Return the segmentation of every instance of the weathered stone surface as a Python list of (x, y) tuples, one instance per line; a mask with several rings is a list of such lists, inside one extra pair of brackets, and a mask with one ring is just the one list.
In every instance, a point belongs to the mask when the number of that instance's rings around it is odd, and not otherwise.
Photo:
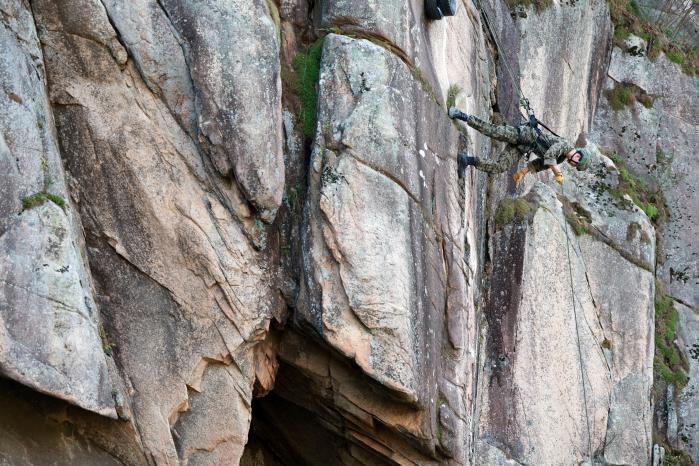
[(195, 104), (202, 143), (219, 173), (225, 176), (233, 173), (249, 201), (258, 209), (262, 219), (271, 223), (282, 200), (284, 181), (284, 163), (282, 149), (281, 87), (279, 50), (279, 33), (273, 21), (269, 10), (271, 3), (264, 0), (220, 2), (216, 0), (198, 1), (194, 0), (182, 1), (165, 0), (159, 2), (165, 9), (175, 28), (185, 43), (184, 48), (195, 93)]
[(593, 136), (602, 147), (623, 157), (631, 171), (661, 189), (665, 196), (670, 217), (662, 232), (663, 242), (659, 264), (659, 275), (672, 296), (694, 307), (699, 307), (699, 251), (696, 245), (697, 227), (696, 214), (699, 210), (699, 195), (692, 181), (699, 174), (696, 162), (696, 148), (699, 144), (699, 78), (692, 78), (682, 73), (679, 67), (663, 56), (654, 61), (641, 56), (632, 56), (614, 48), (605, 87), (610, 89), (617, 83), (632, 83), (653, 97), (652, 108), (647, 108), (637, 102), (620, 111), (612, 111), (606, 98), (600, 99)]
[(0, 412), (0, 465), (54, 464), (115, 465), (145, 466), (150, 464), (144, 455), (138, 434), (131, 423), (121, 420), (117, 421), (82, 409), (58, 399), (43, 395), (2, 377), (0, 381), (0, 396), (3, 401), (3, 408)]
[[(0, 177), (0, 367), (0, 373), (38, 390), (103, 415), (116, 417), (111, 391), (112, 387), (98, 330), (98, 316), (92, 293), (91, 280), (85, 267), (80, 222), (74, 215), (67, 193), (46, 91), (42, 56), (31, 13), (22, 1), (2, 1), (0, 5)], [(24, 209), (22, 199), (43, 192), (49, 193), (66, 202), (63, 208), (49, 200), (31, 208)]]
[[(254, 249), (245, 231), (254, 220), (234, 185), (226, 187), (174, 116), (167, 103), (151, 92), (132, 60), (126, 60), (126, 50), (113, 45), (116, 35), (101, 4), (91, 1), (74, 0), (61, 2), (37, 1), (32, 4), (45, 51), (51, 98), (63, 155), (86, 232), (88, 254), (108, 339), (116, 344), (115, 358), (125, 381), (127, 396), (146, 455), (156, 464), (205, 464), (236, 463), (241, 454), (248, 428), (255, 371), (253, 353), (257, 338), (261, 338), (273, 313), (279, 313), (280, 298), (272, 288), (270, 261)], [(74, 31), (75, 10), (91, 19), (81, 22), (79, 34)], [(259, 105), (274, 105), (272, 97)], [(255, 152), (255, 160), (270, 161)], [(274, 140), (274, 131), (264, 137)]]
[(402, 50), (420, 72), (423, 78), (430, 82), (437, 96), (444, 102), (450, 86), (455, 85), (461, 89), (462, 100), (456, 100), (461, 105), (471, 104), (468, 110), (480, 109), (484, 105), (488, 109), (490, 83), (488, 72), (485, 39), (482, 33), (479, 13), (471, 2), (457, 2), (457, 14), (440, 21), (431, 21), (425, 17), (423, 0), (377, 2), (365, 0), (332, 0), (321, 4), (321, 21), (323, 25), (352, 29), (355, 23), (360, 30), (378, 34)]
[[(477, 214), (470, 213), (479, 188), (477, 178), (469, 179), (466, 199), (458, 183), (453, 156), (457, 149), (458, 134), (441, 107), (434, 103), (402, 61), (382, 48), (369, 42), (331, 34), (324, 41), (319, 94), (318, 131), (312, 159), (312, 176), (306, 216), (308, 236), (304, 238), (305, 274), (299, 310), (301, 318), (332, 348), (355, 362), (361, 370), (408, 404), (407, 412), (418, 407), (425, 411), (405, 426), (388, 423), (390, 427), (416, 438), (429, 452), (441, 448), (460, 465), (466, 462), (467, 446), (462, 442), (469, 426), (464, 421), (470, 408), (475, 349), (474, 289), (467, 282), (475, 278), (479, 254)], [(437, 447), (436, 416), (443, 418), (449, 438)], [(472, 216), (471, 232), (467, 234), (465, 226), (467, 215)], [(462, 250), (466, 236), (473, 240), (468, 251)], [(378, 405), (367, 411), (378, 417), (382, 411)]]
[(675, 306), (679, 313), (678, 328), (678, 340), (684, 356), (689, 364), (689, 383), (682, 391), (679, 398), (678, 413), (678, 425), (677, 446), (687, 451), (695, 463), (699, 463), (699, 312), (695, 310), (676, 302)]
[(576, 2), (554, 2), (538, 14), (534, 14), (534, 5), (529, 6), (530, 14), (517, 20), (521, 35), (519, 53), (520, 85), (523, 93), (529, 100), (538, 118), (559, 134), (573, 141), (582, 133), (589, 132), (598, 97), (604, 78), (604, 72), (611, 39), (611, 25), (607, 2), (602, 0), (585, 0)]
[(646, 41), (639, 37), (635, 35), (631, 34), (624, 41), (625, 49), (628, 54), (635, 56), (642, 56), (646, 54), (647, 45)]
[[(603, 451), (605, 461), (616, 464), (646, 464), (650, 461), (651, 427), (650, 390), (652, 383), (653, 337), (653, 274), (643, 266), (647, 253), (653, 254), (652, 228), (640, 209), (612, 207), (609, 194), (589, 185), (609, 161), (598, 158), (590, 174), (576, 176), (577, 191), (567, 191), (563, 201), (581, 213), (592, 212), (591, 235), (576, 237), (567, 223), (559, 194), (542, 184), (535, 184), (527, 197), (533, 210), (529, 219), (504, 228), (495, 235), (493, 289), (501, 291), (491, 296), (486, 313), (488, 328), (485, 370), (482, 379), (481, 423), (480, 436), (494, 462), (485, 464), (505, 464), (493, 448), (524, 464), (571, 464), (589, 459), (589, 453)], [(637, 222), (639, 231), (648, 235), (648, 245), (643, 244), (642, 233), (630, 241), (631, 249), (621, 249), (606, 237), (606, 223), (620, 222), (619, 214), (627, 226)], [(507, 282), (517, 284), (511, 288), (502, 287)]]
[(177, 120), (191, 136), (196, 137), (196, 118), (194, 89), (188, 66), (186, 62), (182, 41), (159, 2), (155, 0), (141, 0), (125, 2), (118, 0), (105, 0), (103, 4), (115, 29), (124, 46), (135, 61), (137, 67), (144, 81), (152, 92), (163, 99)]

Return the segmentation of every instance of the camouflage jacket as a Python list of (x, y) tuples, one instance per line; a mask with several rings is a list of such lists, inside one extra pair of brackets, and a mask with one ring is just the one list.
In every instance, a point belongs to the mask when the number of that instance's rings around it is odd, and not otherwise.
[(541, 157), (529, 164), (531, 170), (540, 171), (562, 162), (566, 161), (566, 154), (575, 148), (567, 140), (542, 132), (538, 136), (535, 130), (526, 124), (515, 127), (504, 124), (494, 125), (474, 116), (469, 114), (467, 124), (490, 138), (505, 142), (516, 146), (518, 151), (523, 155), (532, 152)]

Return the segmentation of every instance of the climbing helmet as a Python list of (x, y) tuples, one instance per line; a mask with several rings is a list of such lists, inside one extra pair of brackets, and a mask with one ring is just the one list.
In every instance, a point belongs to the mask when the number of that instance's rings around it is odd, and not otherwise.
[(580, 154), (580, 158), (576, 165), (577, 171), (582, 171), (586, 170), (589, 166), (591, 157), (590, 151), (585, 148), (575, 148), (576, 152)]

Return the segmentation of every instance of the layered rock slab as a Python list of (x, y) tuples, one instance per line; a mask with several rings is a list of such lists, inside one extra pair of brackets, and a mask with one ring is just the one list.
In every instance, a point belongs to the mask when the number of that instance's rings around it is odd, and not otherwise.
[[(173, 110), (172, 99), (152, 91), (153, 83), (146, 82), (121, 43), (101, 2), (73, 0), (60, 2), (38, 1), (32, 5), (42, 41), (50, 85), (49, 92), (70, 184), (85, 227), (90, 265), (96, 280), (97, 299), (124, 383), (123, 401), (141, 438), (145, 453), (155, 464), (219, 464), (223, 458), (235, 464), (242, 453), (249, 424), (254, 372), (254, 346), (264, 333), (272, 314), (280, 310), (280, 297), (271, 288), (269, 260), (252, 245), (246, 229), (254, 216), (236, 185), (220, 175), (183, 124), (185, 113)], [(217, 44), (213, 53), (230, 53), (235, 44)], [(273, 191), (283, 191), (279, 177), (266, 180)], [(274, 98), (262, 100), (249, 96), (261, 108), (274, 105)], [(228, 76), (226, 83), (235, 85), (237, 77)]]
[[(406, 426), (390, 426), (415, 439), (429, 455), (453, 457), (457, 463), (465, 465), (467, 448), (461, 440), (467, 436), (475, 347), (474, 291), (467, 284), (477, 273), (468, 267), (479, 259), (477, 243), (465, 252), (465, 205), (476, 200), (470, 197), (466, 202), (463, 189), (472, 194), (480, 188), (477, 179), (470, 179), (465, 188), (459, 186), (454, 159), (458, 144), (458, 132), (401, 59), (371, 42), (332, 34), (326, 36), (321, 67), (317, 134), (311, 163), (312, 167), (304, 243), (304, 279), (298, 312), (299, 323), (339, 354), (354, 361), (358, 367), (411, 410), (425, 410)], [(437, 439), (437, 415), (448, 425), (443, 439)], [(380, 410), (368, 413), (381, 418)]]
[(684, 75), (679, 66), (669, 61), (664, 55), (653, 61), (642, 55), (636, 57), (616, 47), (613, 52), (604, 88), (610, 91), (623, 84), (635, 85), (652, 99), (651, 107), (647, 108), (636, 101), (620, 110), (612, 110), (607, 98), (601, 99), (595, 119), (594, 136), (604, 148), (621, 156), (632, 172), (663, 192), (669, 213), (669, 218), (662, 232), (663, 245), (660, 263), (659, 274), (669, 294), (694, 308), (699, 308), (699, 252), (694, 241), (698, 224), (696, 214), (699, 210), (699, 195), (692, 181), (697, 174), (696, 148), (699, 143), (699, 78)]
[[(568, 464), (591, 460), (591, 455), (614, 464), (648, 464), (650, 460), (652, 410), (649, 402), (652, 379), (654, 308), (654, 277), (647, 258), (653, 255), (653, 230), (646, 216), (632, 204), (614, 205), (611, 196), (594, 184), (607, 173), (607, 184), (615, 185), (613, 168), (609, 159), (599, 158), (591, 174), (576, 177), (578, 187), (561, 195), (542, 183), (535, 184), (526, 198), (532, 210), (529, 217), (498, 230), (493, 241), (494, 253), (493, 288), (486, 311), (488, 325), (485, 366), (479, 391), (482, 395), (479, 439), (477, 450), (490, 459), (488, 464), (507, 464), (505, 457), (523, 464)], [(576, 237), (565, 216), (588, 217), (590, 235)], [(613, 232), (623, 224), (635, 234), (625, 238), (626, 249), (620, 249)], [(619, 278), (627, 279), (627, 285), (619, 287)]]
[(678, 339), (680, 347), (689, 366), (689, 382), (680, 393), (677, 408), (677, 425), (676, 434), (672, 440), (680, 447), (687, 451), (695, 463), (699, 463), (699, 312), (679, 303), (674, 303), (679, 315), (678, 325)]
[(516, 21), (520, 31), (518, 60), (520, 73), (519, 79), (522, 92), (529, 100), (538, 118), (560, 134), (574, 141), (583, 133), (589, 133), (599, 94), (605, 78), (605, 71), (611, 43), (612, 26), (607, 2), (602, 0), (586, 0), (578, 2), (555, 2), (537, 12), (535, 5), (529, 5), (526, 17)]
[(42, 53), (31, 13), (22, 1), (5, 1), (0, 3), (0, 170), (0, 189), (3, 194), (0, 200), (0, 333), (0, 373), (37, 390), (106, 416), (116, 417), (111, 383), (99, 330), (99, 318), (93, 296), (92, 283), (86, 265), (80, 220), (75, 214), (68, 196), (46, 89)]
[(195, 94), (195, 108), (197, 112), (200, 140), (220, 174), (226, 176), (232, 173), (248, 199), (258, 211), (262, 219), (268, 222), (272, 221), (281, 202), (284, 189), (284, 163), (282, 147), (281, 83), (280, 70), (279, 31), (272, 18), (272, 3), (264, 0), (244, 1), (165, 1), (157, 2), (163, 6), (175, 29), (184, 42), (184, 49)]

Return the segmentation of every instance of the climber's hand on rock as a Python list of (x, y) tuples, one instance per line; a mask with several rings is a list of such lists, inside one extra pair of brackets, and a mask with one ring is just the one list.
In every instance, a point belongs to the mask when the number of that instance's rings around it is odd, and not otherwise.
[(564, 178), (562, 174), (561, 173), (557, 173), (559, 174), (556, 174), (554, 178), (555, 178), (556, 182), (560, 184), (561, 185), (563, 185), (564, 181)]
[(515, 172), (512, 176), (512, 177), (516, 184), (519, 184), (522, 180), (524, 176), (527, 172), (526, 168)]

